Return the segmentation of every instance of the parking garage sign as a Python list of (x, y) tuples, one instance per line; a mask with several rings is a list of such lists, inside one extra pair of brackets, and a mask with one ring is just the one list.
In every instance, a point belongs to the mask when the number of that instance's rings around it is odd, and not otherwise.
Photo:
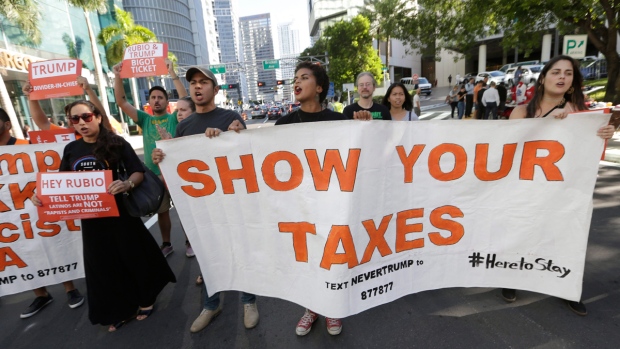
[(563, 53), (573, 58), (578, 59), (584, 58), (586, 54), (587, 40), (587, 35), (565, 35), (564, 38)]

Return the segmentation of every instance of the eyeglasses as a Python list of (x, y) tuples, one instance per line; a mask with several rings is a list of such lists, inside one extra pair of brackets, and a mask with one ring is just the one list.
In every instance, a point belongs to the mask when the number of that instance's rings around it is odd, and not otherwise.
[(70, 120), (72, 124), (78, 124), (80, 120), (80, 118), (86, 122), (91, 122), (94, 115), (94, 113), (84, 113), (80, 115), (74, 115), (70, 116), (69, 120)]
[(373, 86), (373, 83), (367, 82), (369, 83), (361, 83), (356, 86), (360, 87), (369, 87)]

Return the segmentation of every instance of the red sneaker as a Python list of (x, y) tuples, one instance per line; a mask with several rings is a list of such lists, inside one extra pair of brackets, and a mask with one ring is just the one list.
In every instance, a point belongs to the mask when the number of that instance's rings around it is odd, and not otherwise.
[(309, 333), (312, 327), (312, 324), (318, 319), (318, 315), (310, 310), (306, 309), (305, 313), (299, 321), (296, 328), (296, 334), (299, 336), (303, 336)]
[(342, 327), (342, 323), (341, 319), (331, 318), (326, 317), (327, 329), (328, 333), (331, 335), (337, 335), (341, 333)]

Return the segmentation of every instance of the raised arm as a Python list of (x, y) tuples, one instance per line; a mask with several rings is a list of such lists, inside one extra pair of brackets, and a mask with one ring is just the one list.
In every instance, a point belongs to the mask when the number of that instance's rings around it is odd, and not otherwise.
[(113, 67), (113, 71), (115, 75), (114, 86), (114, 93), (117, 104), (121, 110), (131, 118), (134, 122), (138, 123), (138, 116), (137, 109), (127, 101), (122, 79), (120, 76), (120, 71), (122, 66), (122, 62)]
[(89, 96), (89, 101), (99, 110), (102, 115), (105, 115), (105, 109), (102, 104), (100, 100), (95, 92), (91, 87), (88, 81), (85, 77), (79, 76), (77, 79), (78, 85), (84, 90), (85, 94)]
[(173, 65), (172, 61), (166, 59), (166, 63), (169, 73), (169, 74), (173, 81), (173, 83), (178, 93), (180, 99), (187, 96), (188, 94), (185, 87), (181, 81), (180, 82), (180, 77), (177, 75)]
[(51, 122), (49, 121), (47, 116), (43, 110), (38, 100), (30, 100), (30, 93), (32, 90), (32, 86), (27, 82), (22, 86), (22, 90), (24, 94), (28, 100), (31, 117), (35, 124), (42, 130), (49, 130), (51, 126)]

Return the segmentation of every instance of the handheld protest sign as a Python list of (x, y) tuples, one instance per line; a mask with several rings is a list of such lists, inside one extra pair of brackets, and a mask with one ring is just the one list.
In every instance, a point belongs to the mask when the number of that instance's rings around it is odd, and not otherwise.
[(52, 221), (119, 216), (118, 210), (114, 196), (106, 192), (113, 179), (111, 170), (104, 171), (70, 172), (45, 173), (41, 172), (37, 173), (37, 196), (44, 205), (37, 207), (39, 218), (46, 221)]
[(71, 129), (49, 129), (51, 130), (37, 131), (32, 131), (28, 132), (30, 140), (32, 144), (47, 143), (57, 143), (70, 142), (76, 140), (75, 132)]
[(168, 71), (165, 61), (167, 59), (168, 51), (167, 43), (144, 43), (129, 46), (125, 49), (122, 67), (120, 74), (121, 79), (122, 78), (145, 77), (167, 75)]
[(33, 62), (29, 65), (29, 82), (33, 89), (30, 95), (30, 100), (37, 100), (68, 96), (83, 95), (84, 92), (77, 82), (77, 77), (81, 76), (82, 61), (75, 59), (59, 59), (57, 60), (52, 60)]

